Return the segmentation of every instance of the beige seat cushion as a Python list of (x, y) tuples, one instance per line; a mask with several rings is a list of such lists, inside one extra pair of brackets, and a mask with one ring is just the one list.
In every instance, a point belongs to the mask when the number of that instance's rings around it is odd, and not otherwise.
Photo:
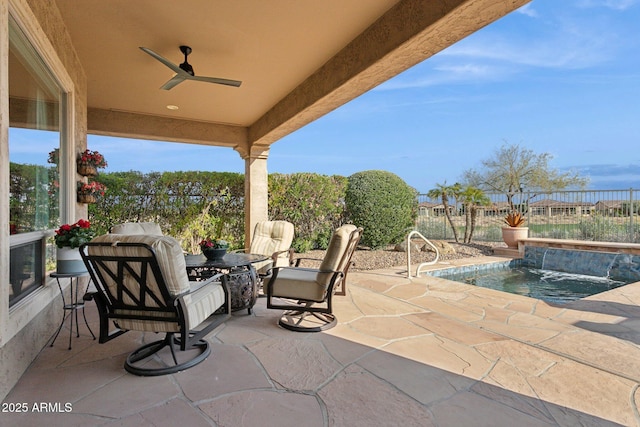
[(110, 232), (113, 234), (142, 235), (158, 235), (162, 236), (163, 234), (160, 227), (157, 223), (151, 222), (131, 222), (129, 223), (125, 223), (112, 226)]
[(319, 302), (324, 301), (330, 281), (335, 271), (344, 271), (346, 266), (346, 258), (343, 256), (348, 248), (349, 239), (352, 232), (358, 228), (354, 225), (348, 224), (340, 227), (334, 231), (330, 241), (324, 258), (319, 269), (295, 268), (283, 268), (279, 269), (277, 277), (273, 284), (272, 292), (272, 296), (285, 298), (307, 300)]
[(317, 269), (286, 267), (278, 270), (277, 280), (273, 281), (272, 296), (285, 298), (305, 300), (320, 302), (325, 299), (328, 284), (319, 280), (321, 275)]
[(267, 275), (272, 268), (273, 262), (272, 258), (267, 260), (261, 261), (253, 263), (252, 264), (254, 268), (255, 268), (258, 275)]
[[(169, 236), (106, 234), (95, 238), (91, 242), (122, 243), (144, 243), (154, 249), (160, 269), (170, 295), (176, 296), (189, 292), (191, 287), (187, 274), (184, 254), (177, 240)], [(183, 296), (187, 310), (190, 328), (195, 327), (201, 323), (215, 311), (225, 303), (225, 294), (221, 283), (215, 283), (198, 289), (195, 293)], [(178, 323), (144, 320), (119, 319), (118, 323), (119, 327), (125, 329), (164, 332), (179, 332)], [(89, 247), (89, 255), (149, 256), (149, 252), (142, 248), (105, 246), (106, 247)], [(149, 274), (147, 284), (151, 289), (158, 290), (158, 285), (153, 276)], [(141, 314), (140, 311), (123, 310), (122, 314)], [(114, 291), (116, 285), (112, 280), (105, 284)], [(157, 307), (154, 301), (148, 300), (147, 305), (151, 307)], [(136, 281), (131, 277), (130, 285), (137, 287)]]

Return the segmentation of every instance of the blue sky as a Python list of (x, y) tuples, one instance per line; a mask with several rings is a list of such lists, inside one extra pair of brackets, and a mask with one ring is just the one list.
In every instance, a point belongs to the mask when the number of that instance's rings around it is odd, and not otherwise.
[[(463, 171), (477, 166), (505, 142), (520, 144), (539, 153), (547, 152), (554, 156), (550, 166), (562, 170), (574, 169), (590, 178), (590, 189), (623, 189), (640, 186), (640, 0), (534, 0), (524, 7), (281, 140), (272, 145), (268, 162), (269, 173), (311, 172), (349, 176), (358, 171), (380, 169), (395, 173), (420, 192), (426, 192), (438, 183), (459, 181)], [(244, 163), (232, 149), (146, 141), (121, 140), (89, 135), (89, 148), (103, 153), (109, 162), (106, 172), (119, 171), (209, 170), (244, 172)]]

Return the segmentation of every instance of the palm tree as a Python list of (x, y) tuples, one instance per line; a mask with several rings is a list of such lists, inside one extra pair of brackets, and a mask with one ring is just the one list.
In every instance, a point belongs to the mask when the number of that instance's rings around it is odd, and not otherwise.
[(476, 220), (479, 206), (485, 206), (490, 204), (490, 200), (481, 189), (471, 186), (467, 186), (458, 193), (458, 195), (463, 204), (465, 213), (465, 228), (464, 243), (470, 243), (475, 229)]
[(458, 182), (453, 185), (447, 187), (446, 182), (442, 184), (437, 183), (435, 188), (428, 191), (427, 196), (432, 199), (441, 199), (444, 209), (445, 215), (452, 229), (454, 236), (455, 241), (458, 242), (459, 241), (457, 231), (454, 225), (451, 217), (451, 213), (449, 207), (449, 198), (451, 197), (456, 198), (460, 192), (462, 188)]

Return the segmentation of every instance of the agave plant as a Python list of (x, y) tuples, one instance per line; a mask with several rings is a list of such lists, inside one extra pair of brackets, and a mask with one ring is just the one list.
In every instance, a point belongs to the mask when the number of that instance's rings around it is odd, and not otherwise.
[(519, 227), (523, 225), (525, 221), (525, 217), (519, 212), (515, 212), (515, 211), (510, 213), (506, 216), (504, 220), (507, 225), (511, 227)]

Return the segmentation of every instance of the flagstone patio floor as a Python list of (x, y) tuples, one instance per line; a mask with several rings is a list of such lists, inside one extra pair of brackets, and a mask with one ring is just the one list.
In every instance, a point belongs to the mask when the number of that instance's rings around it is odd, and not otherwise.
[[(123, 371), (124, 357), (141, 343), (158, 337), (130, 332), (106, 344), (97, 344), (81, 322), (81, 338), (73, 338), (73, 350), (68, 350), (64, 337), (43, 350), (3, 403), (27, 403), (27, 413), (0, 413), (1, 426), (306, 426), (592, 426), (639, 426), (640, 370), (640, 282), (563, 306), (555, 306), (533, 299), (429, 277), (407, 279), (405, 268), (349, 273), (347, 296), (334, 297), (338, 326), (322, 333), (297, 333), (277, 327), (278, 310), (267, 310), (264, 297), (259, 299), (253, 314), (241, 311), (207, 337), (212, 344), (212, 356), (192, 369), (168, 376), (140, 378)], [(90, 303), (86, 312), (94, 332), (98, 329), (96, 308)], [(503, 259), (490, 258), (452, 261), (451, 265)]]

